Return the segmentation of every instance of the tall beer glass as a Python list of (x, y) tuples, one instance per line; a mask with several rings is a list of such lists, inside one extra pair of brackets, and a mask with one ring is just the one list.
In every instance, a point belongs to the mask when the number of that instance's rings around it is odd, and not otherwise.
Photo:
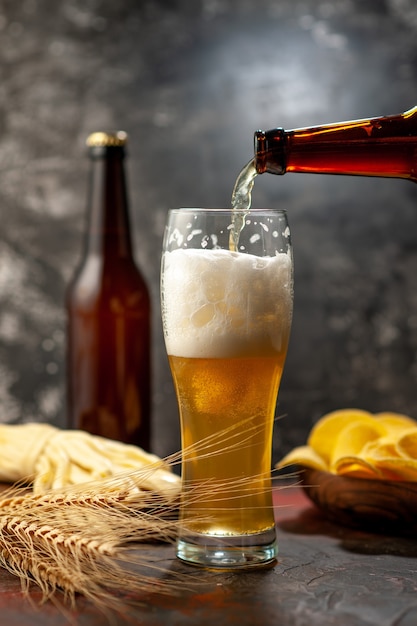
[(164, 239), (161, 280), (161, 301), (165, 341), (179, 406), (182, 443), (182, 494), (177, 556), (184, 561), (213, 568), (244, 568), (262, 565), (275, 560), (277, 549), (271, 490), (271, 458), (273, 426), (278, 390), (286, 355), (292, 315), (292, 254), (289, 229), (285, 212), (278, 210), (252, 210), (248, 213), (223, 209), (179, 209), (170, 211)]

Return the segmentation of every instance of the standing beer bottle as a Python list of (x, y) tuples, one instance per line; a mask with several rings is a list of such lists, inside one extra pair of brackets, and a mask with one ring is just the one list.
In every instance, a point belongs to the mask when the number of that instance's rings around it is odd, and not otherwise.
[(124, 167), (125, 147), (127, 136), (124, 132), (108, 133), (98, 132), (89, 136), (87, 142), (91, 164), (91, 176), (85, 253), (67, 293), (68, 333), (68, 406), (70, 426), (95, 434), (150, 449), (150, 301), (148, 288), (133, 258)]
[(255, 132), (255, 165), (257, 173), (284, 174), (288, 172), (338, 174), (403, 178), (417, 182), (417, 106), (405, 113), (400, 115), (353, 121), (314, 127), (286, 131), (281, 128)]

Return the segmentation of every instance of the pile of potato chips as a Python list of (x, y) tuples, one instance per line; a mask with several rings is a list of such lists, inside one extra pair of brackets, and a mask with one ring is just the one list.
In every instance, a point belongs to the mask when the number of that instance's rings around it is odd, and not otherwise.
[(295, 464), (340, 475), (371, 479), (405, 481), (417, 481), (417, 421), (407, 416), (395, 413), (382, 413), (374, 414), (358, 409), (343, 409), (327, 414), (318, 421), (311, 431), (306, 445), (294, 449), (275, 466), (280, 468)]

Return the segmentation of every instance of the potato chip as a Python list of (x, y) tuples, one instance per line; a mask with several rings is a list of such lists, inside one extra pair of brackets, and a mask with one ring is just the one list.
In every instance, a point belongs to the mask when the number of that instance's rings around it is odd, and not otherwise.
[(390, 459), (375, 460), (374, 467), (381, 472), (383, 478), (388, 480), (417, 482), (417, 459), (389, 458)]
[(332, 470), (340, 458), (347, 457), (359, 457), (364, 446), (369, 442), (379, 438), (386, 434), (386, 428), (371, 417), (365, 416), (344, 427), (338, 436), (331, 452), (331, 460), (330, 467)]
[(328, 467), (321, 457), (309, 446), (301, 446), (296, 448), (286, 455), (275, 467), (278, 469), (291, 465), (299, 465), (313, 469), (327, 471)]
[(385, 426), (389, 432), (397, 433), (412, 428), (417, 428), (417, 422), (413, 419), (405, 415), (401, 414), (388, 412), (380, 413), (374, 415), (376, 420), (377, 420)]
[(391, 434), (387, 435), (366, 443), (361, 452), (361, 457), (364, 458), (371, 463), (376, 460), (381, 461), (385, 459), (407, 457), (407, 455), (402, 453), (398, 448), (396, 438)]
[(353, 423), (353, 421), (363, 421), (372, 420), (372, 416), (369, 412), (357, 409), (342, 409), (330, 413), (324, 416), (313, 426), (307, 442), (329, 466), (335, 442), (343, 428)]
[(415, 429), (410, 429), (402, 434), (402, 435), (398, 440), (396, 446), (399, 454), (408, 457), (406, 458), (417, 459), (417, 428), (413, 428)]
[(295, 464), (314, 469), (331, 472), (335, 474), (352, 477), (397, 481), (417, 481), (417, 421), (406, 415), (392, 412), (383, 412), (373, 415), (369, 412), (358, 409), (342, 409), (323, 416), (312, 429), (308, 438), (308, 445), (299, 447), (290, 452), (276, 467), (280, 467)]
[(365, 460), (358, 457), (350, 457), (346, 456), (338, 459), (337, 463), (333, 466), (333, 472), (340, 475), (360, 478), (375, 479), (381, 478), (382, 476), (381, 472), (376, 469), (373, 465), (366, 462)]

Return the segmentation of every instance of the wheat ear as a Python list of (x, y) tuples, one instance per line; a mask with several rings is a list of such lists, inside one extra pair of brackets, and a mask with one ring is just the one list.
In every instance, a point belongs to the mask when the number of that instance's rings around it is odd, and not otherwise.
[[(62, 591), (65, 600), (73, 604), (79, 592), (101, 607), (117, 605), (117, 598), (124, 595), (142, 599), (151, 593), (174, 593), (185, 584), (192, 586), (199, 583), (181, 573), (181, 581), (163, 571), (150, 550), (137, 544), (158, 541), (174, 543), (178, 532), (178, 485), (174, 485), (172, 493), (165, 483), (159, 494), (157, 477), (162, 465), (156, 464), (120, 476), (37, 495), (17, 488), (5, 493), (0, 501), (0, 564), (21, 579), (23, 591), (27, 591), (32, 580), (39, 588), (44, 599), (53, 598), (58, 590)], [(190, 452), (195, 456), (213, 455), (220, 441), (223, 450), (234, 447), (236, 439), (243, 448), (250, 444), (251, 427), (247, 425), (245, 441), (238, 433), (243, 424), (235, 425), (200, 442), (182, 453), (185, 459)], [(236, 485), (234, 481), (223, 483), (206, 481), (194, 487), (193, 496), (197, 501), (215, 488), (220, 497), (230, 498)], [(181, 462), (181, 452), (164, 459), (164, 464), (172, 467)]]

